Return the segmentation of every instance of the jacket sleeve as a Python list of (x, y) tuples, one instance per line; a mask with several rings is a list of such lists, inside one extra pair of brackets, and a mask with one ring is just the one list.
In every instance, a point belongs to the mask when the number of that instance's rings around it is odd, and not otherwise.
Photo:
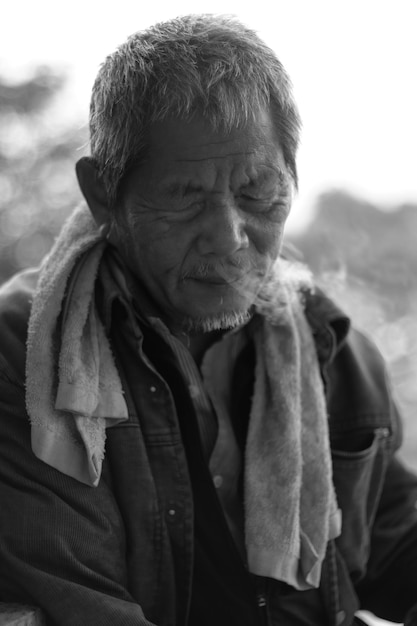
[(59, 472), (40, 461), (32, 454), (30, 443), (30, 427), (26, 413), (23, 387), (0, 372), (0, 601), (25, 603), (41, 607), (49, 625), (73, 626), (83, 624), (151, 626), (139, 605), (128, 592), (125, 556), (125, 537), (122, 519), (104, 471), (103, 478), (97, 488), (90, 488)]
[[(417, 476), (406, 467), (398, 457), (394, 455), (388, 464), (380, 500), (372, 531), (370, 557), (368, 563), (366, 576), (359, 586), (358, 590), (363, 607), (386, 619), (403, 623), (407, 626), (417, 626)], [(394, 420), (399, 425), (398, 413), (394, 407)]]

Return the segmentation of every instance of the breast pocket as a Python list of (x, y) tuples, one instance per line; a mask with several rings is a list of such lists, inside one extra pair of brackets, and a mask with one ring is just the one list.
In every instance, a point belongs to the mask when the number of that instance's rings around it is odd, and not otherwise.
[(353, 581), (357, 580), (364, 574), (369, 553), (371, 529), (380, 495), (387, 462), (385, 448), (390, 432), (387, 428), (378, 428), (370, 431), (343, 437), (343, 449), (338, 446), (337, 442), (333, 442), (332, 456), (333, 468), (333, 478), (339, 506), (342, 511), (342, 534), (337, 540), (338, 547), (344, 558)]

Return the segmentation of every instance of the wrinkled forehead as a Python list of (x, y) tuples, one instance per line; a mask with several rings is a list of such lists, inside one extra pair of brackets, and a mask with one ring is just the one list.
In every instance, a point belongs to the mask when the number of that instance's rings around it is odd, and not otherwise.
[(271, 116), (267, 110), (261, 109), (251, 119), (237, 127), (228, 130), (216, 127), (200, 113), (196, 112), (188, 119), (171, 117), (164, 120), (152, 123), (149, 128), (149, 140), (150, 154), (162, 157), (166, 154), (173, 158), (182, 159), (215, 158), (224, 154), (231, 149), (244, 153), (253, 152), (269, 145), (273, 146), (279, 144), (279, 140), (276, 135)]
[(191, 119), (168, 119), (153, 124), (150, 128), (148, 159), (153, 168), (168, 175), (170, 171), (189, 173), (222, 171), (226, 174), (231, 171), (261, 169), (275, 164), (285, 170), (280, 141), (276, 136), (271, 117), (267, 111), (261, 109), (254, 117), (243, 125), (229, 130), (215, 128), (200, 114), (195, 114)]

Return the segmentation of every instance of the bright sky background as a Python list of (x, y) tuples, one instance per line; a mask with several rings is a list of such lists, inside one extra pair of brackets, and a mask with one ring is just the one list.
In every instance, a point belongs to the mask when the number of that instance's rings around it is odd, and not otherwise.
[(97, 69), (103, 58), (130, 34), (160, 20), (191, 12), (233, 13), (255, 29), (276, 52), (291, 75), (304, 124), (302, 145), (299, 155), (300, 190), (289, 226), (295, 228), (308, 222), (316, 194), (330, 187), (341, 187), (388, 208), (398, 203), (417, 201), (417, 0), (255, 0), (250, 3), (243, 0), (179, 0), (169, 3), (159, 0), (112, 0), (73, 0), (69, 2), (53, 0), (0, 0), (2, 18), (0, 24), (0, 71), (18, 77), (26, 67), (42, 62), (57, 64), (71, 70), (73, 78), (62, 111), (63, 115), (80, 114), (82, 120), (87, 119), (90, 91)]

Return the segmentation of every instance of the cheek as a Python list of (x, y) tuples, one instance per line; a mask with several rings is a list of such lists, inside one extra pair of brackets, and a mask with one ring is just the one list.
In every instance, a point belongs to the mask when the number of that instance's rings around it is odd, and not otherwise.
[(275, 261), (280, 252), (283, 235), (283, 224), (266, 224), (263, 228), (258, 228), (252, 233), (251, 240), (258, 253), (267, 260)]
[(134, 263), (137, 271), (143, 275), (146, 273), (151, 276), (170, 282), (179, 274), (188, 250), (188, 239), (183, 229), (175, 229), (165, 223), (159, 222), (150, 224), (146, 223), (140, 224), (136, 223), (130, 227), (126, 237), (126, 243), (125, 247)]

